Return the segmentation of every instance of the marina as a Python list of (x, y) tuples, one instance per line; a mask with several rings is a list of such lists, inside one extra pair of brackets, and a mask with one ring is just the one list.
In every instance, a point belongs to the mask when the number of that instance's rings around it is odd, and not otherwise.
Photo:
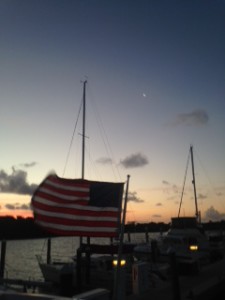
[[(144, 299), (149, 299), (151, 294), (151, 299), (185, 300), (183, 299), (207, 299), (211, 300), (214, 295), (224, 292), (225, 266), (224, 258), (204, 266), (200, 269), (199, 273), (193, 274), (178, 274), (176, 268), (172, 269), (172, 260), (169, 269), (164, 270), (164, 277), (160, 277), (154, 272), (149, 276), (145, 277), (146, 265), (153, 267), (153, 264), (148, 264), (142, 261), (137, 261), (133, 264), (131, 274), (120, 282), (120, 296), (116, 299), (125, 299), (129, 300)], [(6, 263), (5, 276), (1, 281), (2, 285), (8, 289), (15, 288), (20, 293), (26, 291), (28, 294), (31, 293), (37, 296), (41, 294), (53, 295), (55, 294), (59, 297), (69, 299), (75, 295), (83, 294), (85, 289), (90, 290), (102, 289), (108, 291), (107, 299), (113, 299), (113, 282), (115, 269), (111, 271), (111, 277), (103, 278), (97, 282), (93, 282), (88, 286), (83, 285), (83, 290), (79, 292), (71, 291), (71, 295), (63, 295), (58, 287), (52, 286), (49, 282), (45, 282), (40, 271), (35, 255), (35, 253), (41, 253), (45, 241), (42, 239), (37, 240), (7, 241)], [(72, 248), (67, 247), (72, 242), (74, 248), (76, 239), (79, 247), (79, 239), (65, 238), (57, 238), (53, 239), (52, 254), (56, 255), (56, 249), (61, 250), (61, 254), (57, 253), (63, 257), (70, 252), (62, 253), (63, 248), (59, 245), (67, 245), (66, 249), (70, 248), (71, 256), (73, 253)], [(142, 242), (146, 234), (136, 234), (136, 241)], [(18, 255), (17, 263), (15, 263), (15, 257), (12, 261), (12, 256), (16, 251)], [(124, 291), (122, 284), (123, 280), (128, 288)], [(106, 286), (107, 279), (111, 281), (110, 285)], [(151, 236), (154, 238), (160, 234), (156, 233)], [(89, 298), (92, 299), (102, 299), (100, 298)], [(136, 275), (133, 273), (136, 269)], [(13, 265), (13, 270), (10, 266)]]
[(219, 0), (190, 1), (164, 0), (122, 1), (4, 0), (0, 2), (1, 21), (0, 80), (1, 114), (0, 218), (0, 300), (208, 300), (225, 300), (225, 142), (224, 138), (225, 118), (224, 84), (225, 78), (224, 58), (225, 38), (225, 1)]
[[(8, 272), (5, 268), (7, 247), (6, 241), (1, 241), (0, 279), (3, 287), (14, 286), (21, 286), (20, 295), (21, 300), (32, 298), (29, 289), (40, 299), (67, 299), (124, 300), (148, 299), (150, 294), (152, 299), (182, 300), (187, 299), (210, 300), (217, 294), (219, 295), (224, 292), (225, 274), (225, 264), (224, 260), (225, 246), (225, 238), (221, 229), (216, 233), (206, 233), (201, 222), (197, 199), (194, 168), (193, 151), (191, 145), (190, 150), (191, 156), (195, 206), (195, 216), (180, 217), (181, 198), (178, 217), (173, 217), (168, 232), (149, 238), (148, 233), (144, 233), (145, 241), (131, 241), (129, 234), (125, 237), (125, 219), (127, 208), (129, 185), (129, 175), (127, 176), (126, 189), (124, 197), (124, 202), (122, 206), (123, 190), (123, 183), (101, 182), (84, 180), (84, 163), (82, 170), (82, 179), (62, 178), (53, 173), (46, 177), (33, 194), (32, 201), (34, 213), (34, 221), (47, 232), (54, 235), (63, 237), (61, 246), (57, 245), (58, 249), (68, 250), (64, 253), (68, 261), (63, 260), (64, 255), (59, 255), (59, 261), (55, 260), (52, 255), (52, 238), (47, 239), (47, 248), (44, 256), (38, 251), (39, 247), (31, 246), (33, 256), (36, 260), (36, 265), (39, 269), (39, 279), (10, 277)], [(71, 253), (65, 246), (67, 237), (71, 240), (76, 236), (76, 245), (73, 245)], [(23, 251), (17, 252), (13, 256), (14, 269), (18, 264), (16, 259), (20, 256), (27, 257)], [(3, 289), (2, 298), (11, 299), (16, 299), (16, 294), (10, 294)], [(24, 261), (20, 268), (28, 278), (28, 274), (23, 268), (28, 263)], [(86, 82), (84, 82), (84, 101), (83, 105), (85, 108), (85, 90)], [(35, 271), (33, 267), (31, 272), (34, 277)]]

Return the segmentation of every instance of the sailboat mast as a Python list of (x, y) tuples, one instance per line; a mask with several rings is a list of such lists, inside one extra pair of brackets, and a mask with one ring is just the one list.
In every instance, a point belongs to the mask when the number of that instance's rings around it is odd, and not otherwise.
[(192, 171), (193, 180), (192, 181), (194, 189), (195, 206), (196, 211), (197, 212), (195, 212), (197, 220), (199, 219), (199, 213), (198, 209), (197, 196), (196, 191), (195, 176), (194, 166), (193, 151), (193, 146), (191, 145), (190, 149), (191, 155)]
[(86, 127), (85, 129), (86, 121), (86, 85), (87, 81), (85, 80), (83, 83), (83, 121), (82, 138), (82, 169), (81, 178), (84, 179), (85, 165), (85, 133)]

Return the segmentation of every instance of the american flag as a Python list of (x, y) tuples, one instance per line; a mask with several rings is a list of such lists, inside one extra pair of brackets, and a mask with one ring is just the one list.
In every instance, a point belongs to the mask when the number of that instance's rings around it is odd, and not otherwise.
[(35, 222), (44, 228), (48, 231), (57, 235), (99, 237), (117, 237), (120, 224), (121, 211), (123, 191), (123, 183), (115, 183), (91, 181), (80, 179), (66, 179), (58, 177), (56, 174), (51, 174), (42, 182), (35, 192), (32, 198), (32, 204)]

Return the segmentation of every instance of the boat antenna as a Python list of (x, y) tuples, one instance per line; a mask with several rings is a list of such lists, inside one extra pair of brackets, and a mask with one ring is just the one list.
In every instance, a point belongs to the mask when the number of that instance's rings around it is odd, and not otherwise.
[(198, 208), (197, 197), (196, 188), (195, 175), (194, 164), (193, 151), (193, 147), (191, 144), (190, 149), (191, 156), (192, 170), (192, 175), (193, 177), (192, 182), (194, 190), (195, 207), (196, 210), (195, 213), (197, 221), (199, 221), (199, 213)]
[(86, 79), (83, 83), (83, 122), (82, 139), (82, 169), (81, 178), (84, 179), (85, 165), (85, 133), (86, 117), (86, 85), (87, 81)]

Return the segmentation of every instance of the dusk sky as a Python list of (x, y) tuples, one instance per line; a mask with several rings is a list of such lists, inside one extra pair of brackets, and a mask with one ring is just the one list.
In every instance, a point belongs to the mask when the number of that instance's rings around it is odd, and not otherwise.
[[(196, 181), (199, 208), (203, 220), (225, 220), (225, 27), (225, 0), (72, 0), (0, 0), (0, 136), (1, 140), (0, 183), (0, 215), (30, 215), (30, 199), (35, 188), (50, 172), (55, 171), (59, 177), (81, 178), (81, 114), (78, 119), (83, 90), (82, 81), (87, 80), (87, 91), (86, 158), (85, 179), (124, 182), (130, 174), (127, 221), (144, 222), (169, 222), (171, 217), (177, 216), (185, 174), (189, 148), (193, 144)], [(189, 166), (181, 214), (186, 216), (195, 214), (191, 173), (191, 166)], [(70, 147), (73, 131), (74, 137)]]

